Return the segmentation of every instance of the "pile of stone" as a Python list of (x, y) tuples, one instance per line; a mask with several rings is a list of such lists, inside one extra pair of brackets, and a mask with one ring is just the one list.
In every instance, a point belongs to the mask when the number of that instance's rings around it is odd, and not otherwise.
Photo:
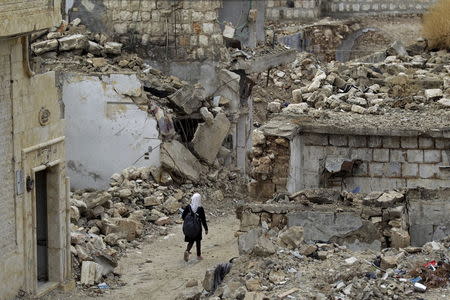
[[(376, 252), (372, 251), (352, 252), (347, 247), (334, 243), (305, 241), (303, 228), (298, 225), (280, 229), (276, 227), (269, 228), (264, 224), (239, 237), (239, 248), (241, 256), (233, 261), (231, 272), (226, 276), (224, 281), (209, 299), (354, 299), (411, 299), (425, 293), (429, 296), (448, 296), (448, 291), (444, 288), (447, 284), (450, 273), (447, 269), (450, 253), (448, 242), (429, 242), (422, 247), (388, 248)], [(428, 264), (435, 265), (435, 281), (442, 282), (436, 290), (429, 282), (430, 278), (416, 276), (417, 267)], [(208, 291), (213, 277), (210, 269), (206, 274), (203, 287)]]
[[(97, 69), (102, 72), (106, 71), (105, 67), (108, 63), (107, 58), (113, 58), (122, 54), (122, 44), (112, 41), (109, 37), (104, 34), (95, 34), (88, 31), (85, 26), (81, 24), (81, 20), (77, 18), (70, 23), (65, 21), (61, 21), (60, 25), (39, 32), (32, 35), (32, 40), (31, 49), (34, 55), (39, 56), (44, 59), (55, 59), (59, 57), (61, 60), (73, 58), (75, 56), (85, 55), (89, 58), (93, 69)], [(122, 67), (129, 67), (136, 70), (143, 65), (142, 60), (134, 59), (133, 61), (129, 61), (127, 65), (122, 62)]]
[(167, 171), (156, 168), (141, 168), (131, 167), (111, 176), (110, 187), (107, 191), (78, 191), (73, 193), (70, 200), (71, 232), (71, 248), (75, 277), (79, 279), (82, 284), (89, 285), (102, 282), (105, 278), (110, 280), (114, 278), (114, 269), (117, 265), (117, 261), (123, 251), (129, 247), (139, 247), (140, 239), (153, 232), (164, 235), (168, 232), (164, 227), (180, 221), (179, 216), (180, 209), (185, 207), (190, 201), (190, 196), (197, 191), (204, 196), (205, 201), (213, 212), (213, 207), (223, 205), (225, 196), (235, 199), (236, 195), (237, 174), (224, 170), (220, 172), (215, 172), (215, 177), (204, 178), (202, 185), (195, 185), (191, 183), (175, 184)]
[(278, 113), (283, 107), (293, 103), (304, 103), (306, 108), (361, 114), (384, 114), (394, 110), (405, 110), (416, 111), (445, 109), (449, 107), (450, 101), (450, 92), (449, 67), (450, 55), (447, 51), (431, 52), (425, 52), (425, 41), (420, 41), (409, 47), (405, 47), (399, 42), (395, 42), (385, 51), (360, 60), (346, 63), (332, 62), (327, 64), (319, 63), (311, 54), (300, 54), (297, 60), (292, 64), (284, 69), (274, 70), (269, 74), (271, 81), (266, 89), (266, 76), (262, 76), (256, 89), (256, 100), (263, 99), (273, 99), (272, 103), (268, 103), (267, 110), (271, 113)]

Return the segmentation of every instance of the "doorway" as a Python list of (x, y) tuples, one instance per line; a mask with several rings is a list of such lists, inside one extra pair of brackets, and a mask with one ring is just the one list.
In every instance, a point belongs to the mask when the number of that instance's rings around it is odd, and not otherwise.
[(49, 281), (48, 252), (48, 208), (47, 173), (47, 169), (40, 171), (35, 173), (36, 201), (36, 232), (37, 254), (37, 279), (39, 284), (44, 283)]

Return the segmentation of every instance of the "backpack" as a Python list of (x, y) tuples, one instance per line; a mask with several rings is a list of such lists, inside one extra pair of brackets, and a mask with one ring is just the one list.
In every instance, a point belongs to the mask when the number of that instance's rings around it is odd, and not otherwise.
[(197, 213), (194, 213), (190, 207), (189, 208), (190, 212), (187, 215), (184, 220), (183, 227), (183, 232), (187, 239), (190, 240), (195, 240), (200, 237), (201, 231), (201, 224), (200, 219)]

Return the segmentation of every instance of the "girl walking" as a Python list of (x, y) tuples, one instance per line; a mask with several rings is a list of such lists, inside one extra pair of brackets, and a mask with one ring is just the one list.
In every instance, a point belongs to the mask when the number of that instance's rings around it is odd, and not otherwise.
[(185, 240), (188, 244), (185, 252), (184, 253), (184, 260), (187, 262), (189, 259), (190, 252), (195, 241), (196, 245), (197, 259), (202, 261), (201, 251), (202, 229), (202, 225), (205, 230), (205, 234), (208, 234), (208, 228), (205, 213), (201, 203), (201, 196), (199, 193), (195, 193), (191, 198), (191, 204), (187, 206), (184, 210), (182, 214), (182, 218), (186, 224), (183, 225), (183, 229), (185, 236)]

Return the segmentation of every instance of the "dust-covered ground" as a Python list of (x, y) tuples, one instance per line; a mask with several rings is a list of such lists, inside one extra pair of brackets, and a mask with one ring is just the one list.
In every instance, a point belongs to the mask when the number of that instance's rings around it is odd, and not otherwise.
[[(232, 258), (238, 256), (237, 241), (234, 235), (238, 228), (239, 224), (233, 213), (218, 217), (209, 217), (209, 234), (203, 236), (202, 247), (202, 254), (205, 260), (197, 261), (195, 253), (195, 244), (189, 262), (184, 262), (183, 255), (186, 245), (180, 224), (172, 226), (166, 236), (150, 236), (146, 237), (141, 247), (129, 249), (125, 256), (121, 258), (116, 272), (121, 273), (121, 281), (125, 284), (121, 287), (114, 289), (100, 290), (96, 285), (90, 291), (78, 289), (68, 294), (54, 293), (44, 298), (45, 300), (56, 299), (150, 299), (174, 299), (181, 293), (187, 290), (186, 284), (193, 279), (197, 281), (200, 288), (206, 271), (220, 263), (227, 262)], [(91, 294), (96, 291), (100, 294), (96, 297)]]

